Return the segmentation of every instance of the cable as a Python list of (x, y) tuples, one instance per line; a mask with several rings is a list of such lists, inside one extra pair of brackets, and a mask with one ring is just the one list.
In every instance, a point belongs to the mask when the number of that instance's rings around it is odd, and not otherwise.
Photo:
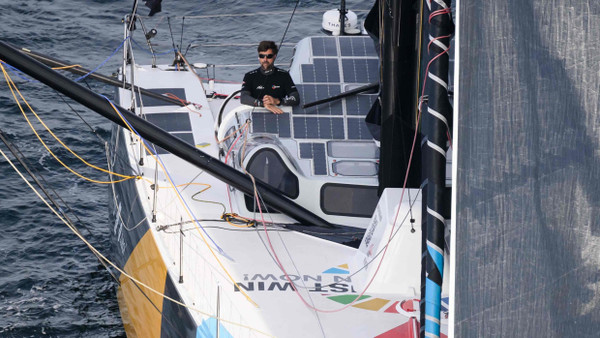
[(300, 1), (301, 0), (297, 0), (295, 6), (293, 10), (282, 37), (278, 48), (279, 48), (280, 50), (282, 45), (293, 18), (297, 8)]
[(146, 53), (150, 55), (154, 55), (159, 56), (165, 55), (170, 53), (176, 51), (176, 49), (171, 49), (167, 51), (158, 53), (153, 53), (146, 50), (145, 47), (141, 46), (137, 41), (132, 38), (130, 38), (133, 43), (141, 50)]
[[(137, 135), (147, 151), (161, 168), (166, 175), (170, 183), (174, 188), (181, 203), (184, 205), (190, 219), (197, 219), (192, 213), (190, 208), (187, 204), (174, 184), (169, 172), (167, 171), (161, 158), (158, 154), (151, 152), (146, 144), (146, 140), (142, 138), (140, 134), (136, 131), (115, 106), (110, 99), (104, 97), (119, 116), (131, 132)], [(240, 288), (235, 280), (217, 256), (212, 248), (208, 243), (202, 232), (208, 237), (222, 255), (228, 257), (222, 248), (220, 248), (212, 238), (199, 223), (195, 223), (197, 226), (198, 232), (209, 250), (221, 268), (226, 274), (230, 280), (240, 291), (250, 303), (257, 307), (258, 305), (247, 293)]]
[(20, 71), (20, 70), (8, 64), (1, 60), (0, 59), (0, 63), (3, 64), (8, 67), (11, 72), (18, 77), (27, 82), (36, 83), (40, 83), (40, 81), (33, 79), (26, 78), (25, 76), (19, 75), (24, 73)]
[(94, 183), (103, 184), (109, 184), (118, 183), (130, 179), (138, 177), (134, 176), (130, 176), (114, 173), (117, 176), (122, 177), (122, 179), (115, 181), (102, 181), (91, 179), (80, 174), (68, 166), (63, 162), (52, 152), (32, 125), (15, 93), (16, 91), (29, 109), (55, 138), (58, 141), (69, 151), (84, 163), (93, 168), (110, 174), (111, 172), (88, 163), (70, 149), (59, 139), (55, 136), (43, 122), (25, 99), (12, 80), (2, 65), (0, 63), (0, 66), (14, 99), (30, 127), (38, 139), (44, 147), (53, 157), (56, 160), (65, 168), (77, 176), (83, 179)]
[(272, 337), (272, 335), (247, 325), (235, 322), (210, 314), (199, 309), (185, 304), (176, 300), (140, 281), (120, 268), (96, 249), (92, 244), (81, 235), (81, 233), (62, 217), (57, 210), (52, 207), (31, 184), (8, 157), (0, 147), (0, 153), (11, 166), (13, 169), (44, 204), (78, 237), (84, 242), (89, 249), (101, 259), (132, 281), (159, 296), (181, 306), (197, 312), (206, 316), (217, 319), (223, 322), (251, 330), (267, 336)]
[(112, 54), (99, 65), (91, 71), (84, 75), (83, 75), (73, 81), (77, 82), (81, 80), (84, 79), (96, 71), (100, 68), (113, 57), (116, 53), (124, 44), (129, 37), (126, 37), (121, 43), (113, 52)]

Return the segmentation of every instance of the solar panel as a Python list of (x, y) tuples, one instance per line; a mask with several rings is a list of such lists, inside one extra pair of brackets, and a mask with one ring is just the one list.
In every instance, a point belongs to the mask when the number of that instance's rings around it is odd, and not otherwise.
[[(174, 95), (180, 99), (185, 101), (186, 97), (184, 88), (157, 88), (153, 89), (148, 89), (149, 91), (160, 94), (170, 94)], [(145, 95), (141, 95), (142, 101), (144, 107), (159, 106), (173, 106), (174, 104), (155, 98)], [(141, 106), (140, 101), (140, 96), (136, 94), (136, 101), (138, 106)]]
[(175, 131), (191, 131), (191, 124), (190, 119), (188, 113), (154, 113), (145, 115), (147, 120), (152, 123), (166, 131), (172, 132)]
[(312, 55), (315, 56), (338, 56), (336, 40), (324, 37), (311, 37)]
[[(329, 162), (331, 158), (337, 158), (335, 169), (339, 175), (352, 176), (368, 176), (375, 175), (377, 164), (373, 161), (351, 162), (340, 162), (341, 157), (351, 159), (357, 158), (372, 159), (378, 157), (376, 147), (372, 142), (372, 137), (365, 123), (364, 118), (377, 98), (376, 94), (361, 94), (304, 109), (300, 106), (340, 94), (347, 84), (364, 84), (377, 82), (379, 78), (379, 63), (373, 41), (368, 37), (347, 36), (339, 37), (329, 37), (312, 37), (310, 41), (310, 55), (305, 64), (300, 65), (300, 81), (297, 85), (301, 105), (293, 107), (291, 114), (276, 115), (262, 112), (252, 114), (252, 129), (254, 133), (268, 133), (284, 138), (292, 137), (297, 140), (297, 157), (304, 161), (309, 160), (312, 166), (312, 175), (327, 175), (332, 169)], [(331, 143), (332, 154), (328, 155), (325, 142)]]
[(337, 59), (323, 58), (314, 58), (312, 65), (303, 64), (301, 67), (302, 71), (302, 78), (303, 82), (332, 83), (340, 83), (340, 75), (338, 61)]
[(377, 98), (377, 94), (358, 94), (344, 99), (346, 102), (346, 115), (353, 115), (366, 116)]
[(303, 159), (311, 159), (313, 158), (312, 143), (301, 143), (299, 144), (300, 154), (300, 158)]
[(299, 143), (300, 151), (300, 159), (309, 159), (313, 160), (313, 171), (315, 175), (327, 175), (327, 158), (325, 150), (325, 145), (322, 143)]
[(301, 66), (301, 70), (302, 78), (303, 82), (315, 82), (316, 75), (315, 74), (314, 69), (314, 65), (310, 64), (302, 64)]
[(266, 133), (275, 134), (282, 138), (287, 138), (291, 137), (291, 131), (290, 124), (289, 113), (279, 114), (274, 114), (270, 112), (253, 112), (252, 115), (252, 129), (253, 133)]
[(372, 56), (376, 57), (377, 55), (374, 44), (373, 40), (369, 37), (339, 37), (339, 40), (341, 56), (367, 57)]
[[(340, 94), (340, 84), (303, 84), (296, 86), (299, 92), (301, 105), (327, 98)], [(293, 114), (304, 114), (335, 115), (342, 115), (344, 111), (340, 100), (311, 107), (304, 109), (300, 106), (293, 106)]]
[(342, 59), (342, 65), (344, 81), (346, 83), (371, 83), (375, 82), (379, 80), (378, 71), (379, 61), (376, 59)]
[(359, 139), (372, 139), (372, 136), (369, 131), (363, 118), (348, 117), (347, 120), (348, 139), (356, 140)]
[(331, 117), (333, 118), (325, 117), (294, 117), (293, 120), (294, 138), (299, 139), (344, 139), (344, 123), (343, 118)]
[(327, 160), (325, 152), (325, 145), (322, 143), (313, 143), (313, 169), (315, 175), (327, 175)]

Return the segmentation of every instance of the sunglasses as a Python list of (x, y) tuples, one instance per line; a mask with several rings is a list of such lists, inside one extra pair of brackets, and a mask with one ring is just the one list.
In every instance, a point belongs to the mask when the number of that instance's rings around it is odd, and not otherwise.
[(262, 59), (264, 58), (271, 59), (276, 55), (273, 54), (258, 54), (259, 58)]

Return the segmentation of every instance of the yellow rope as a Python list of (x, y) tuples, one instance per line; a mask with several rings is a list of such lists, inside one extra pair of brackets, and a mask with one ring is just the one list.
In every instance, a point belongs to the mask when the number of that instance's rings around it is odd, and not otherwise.
[[(18, 99), (14, 91), (15, 89), (19, 94), (20, 96), (32, 112), (37, 116), (31, 107), (24, 98), (14, 83), (10, 78), (3, 66), (0, 63), (0, 66), (14, 98), (22, 113), (30, 127), (34, 132), (36, 136), (48, 152), (62, 165), (71, 172), (79, 177), (91, 182), (104, 184), (117, 183), (133, 178), (140, 178), (135, 176), (129, 176), (123, 179), (115, 181), (99, 181), (88, 178), (76, 172), (65, 164), (51, 151), (32, 125)], [(257, 307), (258, 305), (237, 283), (225, 267), (209, 244), (197, 225), (198, 224), (194, 223), (202, 239), (211, 253), (230, 280), (245, 297), (250, 303)], [(155, 293), (160, 294), (159, 292), (140, 282), (127, 274), (103, 256), (100, 256), (122, 273), (126, 275), (131, 279), (137, 282)], [(140, 141), (149, 155), (159, 164), (163, 172), (167, 172), (163, 166), (143, 142)], [(125, 123), (133, 134), (134, 133), (118, 109), (109, 101), (110, 104), (115, 111)], [(183, 306), (189, 307), (164, 295), (162, 296)], [(174, 190), (176, 187), (168, 175), (166, 175)], [(185, 209), (190, 219), (193, 219), (189, 211), (186, 206)], [(114, 173), (107, 171), (108, 173), (123, 177), (124, 175)], [(181, 203), (185, 206), (179, 194), (177, 195)], [(82, 236), (78, 235), (85, 243), (89, 245)], [(84, 160), (79, 157), (78, 158), (88, 164)], [(61, 142), (67, 149), (69, 148)], [(212, 315), (206, 314), (207, 315), (213, 317)], [(49, 207), (54, 211), (50, 205)], [(62, 219), (57, 213), (58, 217)], [(211, 186), (203, 190), (204, 191)], [(261, 332), (262, 333), (268, 335), (268, 334)], [(36, 190), (32, 187), (34, 191)]]
[(170, 297), (161, 292), (158, 291), (142, 282), (121, 269), (114, 263), (102, 254), (78, 232), (76, 228), (62, 217), (41, 195), (22, 174), (14, 164), (0, 148), (0, 153), (29, 187), (52, 212), (78, 237), (85, 243), (88, 248), (102, 260), (114, 268), (135, 283), (142, 286), (148, 290), (174, 303), (199, 313), (206, 316), (220, 320), (222, 322), (248, 329), (264, 335), (266, 336), (273, 337), (272, 335), (247, 325), (231, 321), (205, 312), (197, 308), (189, 306)]
[[(221, 218), (225, 220), (226, 222), (232, 226), (240, 228), (247, 228), (252, 227), (255, 225), (255, 221), (250, 219), (248, 219), (237, 214), (233, 213), (224, 213)], [(231, 220), (235, 220), (246, 223), (245, 225), (239, 225), (231, 222)]]
[[(88, 163), (69, 148), (53, 133), (39, 117), (20, 92), (2, 65), (0, 63), (0, 68), (1, 68), (10, 90), (19, 108), (33, 132), (44, 147), (53, 157), (56, 160), (65, 168), (77, 176), (83, 179), (94, 183), (103, 184), (107, 184), (118, 183), (130, 179), (138, 177), (134, 176), (128, 176), (111, 172)], [(121, 177), (122, 179), (115, 181), (101, 181), (88, 178), (80, 174), (68, 166), (57, 157), (50, 149), (37, 132), (35, 128), (32, 124), (16, 95), (15, 90), (30, 110), (38, 119), (42, 124), (60, 144), (75, 156), (87, 165), (98, 170)]]
[(56, 70), (71, 69), (69, 68), (81, 67), (81, 65), (77, 64), (73, 65), (58, 67), (53, 67), (50, 69)]
[[(225, 273), (230, 280), (245, 297), (250, 303), (257, 307), (258, 307), (258, 304), (252, 300), (252, 299), (237, 283), (233, 277), (225, 267), (212, 248), (199, 228), (197, 223), (193, 222), (200, 236), (215, 259), (221, 268)], [(114, 105), (111, 101), (108, 101), (112, 108), (116, 112), (127, 127), (132, 133), (139, 137), (132, 129), (129, 124), (118, 109)], [(154, 155), (148, 148), (146, 144), (141, 140), (139, 140), (144, 147), (147, 152), (156, 162), (160, 167), (162, 171), (166, 173), (166, 170), (162, 164)], [(189, 210), (186, 206), (180, 194), (176, 194), (179, 200), (183, 206), (190, 220), (194, 219), (191, 214)], [(169, 175), (165, 175), (171, 185), (171, 186), (175, 188), (175, 185), (172, 181)]]
[[(117, 176), (123, 178), (136, 178), (136, 176), (126, 175), (121, 174), (117, 173), (101, 168), (89, 163), (81, 157), (71, 149), (59, 138), (52, 131), (44, 122), (41, 118), (30, 106), (16, 86), (15, 88), (17, 92), (21, 98), (27, 105), (30, 110), (38, 120), (51, 135), (66, 149), (78, 159), (82, 161), (85, 164), (97, 170)], [(14, 81), (12, 85), (14, 86)]]

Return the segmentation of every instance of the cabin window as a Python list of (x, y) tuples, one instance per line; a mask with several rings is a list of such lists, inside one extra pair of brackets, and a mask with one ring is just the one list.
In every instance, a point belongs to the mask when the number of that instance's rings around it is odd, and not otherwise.
[[(291, 172), (278, 153), (272, 149), (266, 148), (258, 150), (250, 160), (247, 167), (247, 171), (260, 181), (271, 186), (284, 195), (295, 200), (299, 195), (299, 181), (296, 175)], [(252, 197), (246, 196), (245, 200), (247, 209), (251, 211), (254, 209), (254, 201)]]
[(334, 215), (358, 217), (371, 217), (377, 205), (379, 198), (377, 194), (377, 186), (367, 186), (336, 184), (324, 184), (321, 189), (321, 208), (323, 212), (330, 215)]

